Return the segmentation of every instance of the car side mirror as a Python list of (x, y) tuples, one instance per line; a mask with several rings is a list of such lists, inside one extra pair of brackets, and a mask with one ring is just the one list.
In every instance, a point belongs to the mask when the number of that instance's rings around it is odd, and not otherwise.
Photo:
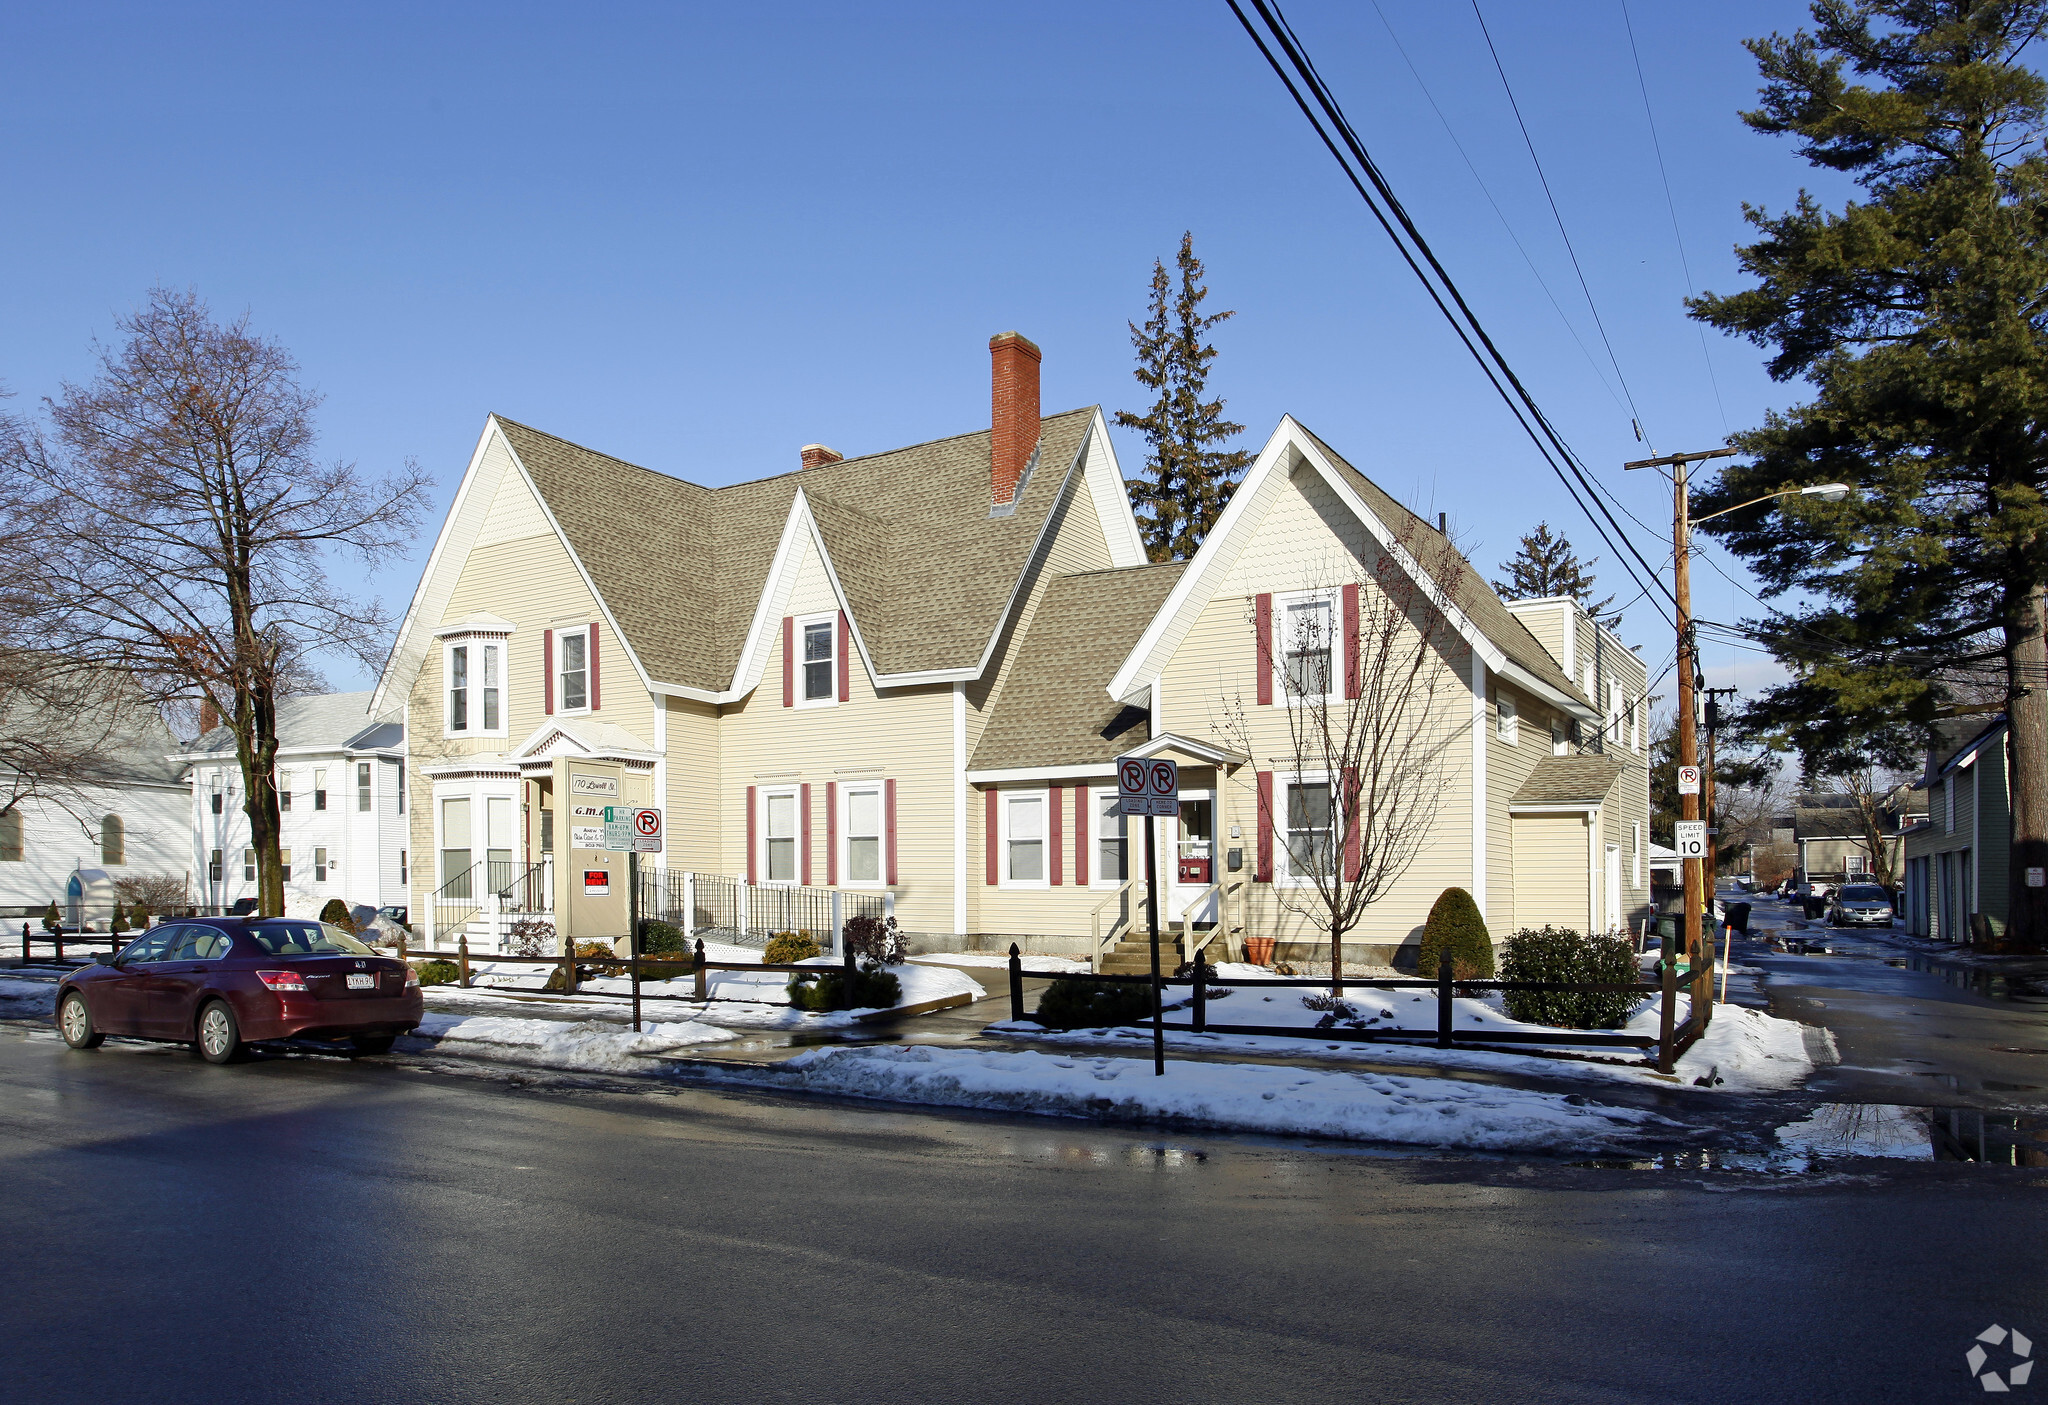
[(95, 953), (92, 958), (94, 964), (105, 966), (118, 966), (118, 954), (106, 953)]

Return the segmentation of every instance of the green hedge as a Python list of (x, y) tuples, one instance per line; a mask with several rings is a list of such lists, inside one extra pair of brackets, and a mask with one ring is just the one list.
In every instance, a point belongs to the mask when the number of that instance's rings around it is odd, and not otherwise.
[(336, 926), (351, 934), (355, 934), (357, 930), (349, 905), (341, 898), (331, 898), (322, 907), (318, 919), (321, 923)]
[(1061, 979), (1053, 981), (1041, 997), (1035, 1016), (1040, 1024), (1052, 1029), (1096, 1028), (1139, 1023), (1150, 1019), (1152, 1014), (1151, 989), (1146, 984)]
[[(1547, 926), (1540, 929), (1520, 929), (1507, 940), (1501, 978), (1511, 981), (1535, 981), (1592, 984), (1629, 984), (1640, 980), (1637, 957), (1625, 937), (1589, 936), (1576, 930)], [(1513, 1019), (1565, 1028), (1613, 1028), (1623, 1025), (1642, 997), (1637, 994), (1510, 990), (1503, 993), (1505, 1009)]]
[(423, 986), (459, 983), (461, 972), (457, 963), (445, 960), (436, 959), (424, 962), (416, 969), (420, 982)]
[(1424, 978), (1438, 978), (1442, 953), (1447, 947), (1452, 956), (1454, 978), (1461, 980), (1487, 980), (1495, 976), (1495, 958), (1491, 939), (1483, 917), (1470, 893), (1458, 886), (1445, 889), (1431, 909), (1424, 928), (1418, 960), (1418, 975)]
[(641, 955), (646, 956), (663, 956), (675, 954), (692, 954), (692, 948), (685, 932), (675, 925), (658, 920), (647, 919), (642, 921), (641, 940)]
[(901, 998), (901, 984), (895, 974), (870, 965), (853, 971), (850, 984), (843, 969), (823, 968), (820, 976), (801, 975), (792, 977), (787, 988), (791, 1004), (797, 1008), (815, 1012), (863, 1008), (886, 1009), (895, 1006)]

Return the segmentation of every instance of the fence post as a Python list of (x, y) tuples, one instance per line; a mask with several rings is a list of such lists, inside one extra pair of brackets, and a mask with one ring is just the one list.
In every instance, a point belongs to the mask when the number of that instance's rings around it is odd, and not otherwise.
[(694, 980), (693, 997), (698, 1002), (706, 1002), (708, 998), (705, 964), (706, 957), (703, 940), (700, 938), (695, 941), (694, 952)]
[(22, 927), (22, 961), (27, 964), (31, 959), (31, 928), (29, 923), (25, 921)]
[(61, 922), (53, 935), (55, 951), (55, 963), (61, 966), (64, 962), (64, 934)]
[(1661, 1011), (1658, 1068), (1661, 1073), (1671, 1074), (1675, 1067), (1675, 1051), (1676, 1023), (1675, 1008), (1677, 984), (1675, 963), (1672, 951), (1660, 949)]
[(565, 994), (574, 994), (577, 988), (577, 976), (575, 962), (574, 944), (572, 938), (565, 932), (559, 936), (558, 941), (563, 968), (563, 988)]
[(736, 911), (737, 923), (741, 943), (745, 944), (746, 937), (750, 930), (749, 918), (750, 886), (742, 879), (736, 885)]
[(682, 925), (686, 938), (695, 937), (696, 885), (696, 876), (694, 871), (686, 871), (683, 876), (682, 890), (683, 894), (684, 920)]
[(1195, 1032), (1203, 1032), (1206, 1028), (1206, 985), (1204, 960), (1199, 952), (1192, 957), (1194, 983), (1193, 988), (1192, 1027)]
[(1451, 953), (1447, 945), (1441, 953), (1437, 980), (1438, 990), (1438, 1029), (1437, 1048), (1449, 1048), (1452, 1041), (1453, 1017), (1453, 963)]
[(843, 940), (843, 895), (838, 889), (832, 889), (829, 896), (830, 920), (832, 932), (830, 949), (835, 956), (844, 951)]
[(407, 960), (407, 947), (406, 938), (402, 930), (400, 935), (397, 939), (397, 956), (402, 962)]
[(460, 978), (460, 987), (464, 989), (470, 988), (471, 981), (469, 952), (466, 933), (459, 938), (458, 950), (459, 954)]
[(1021, 1021), (1025, 1018), (1020, 948), (1014, 941), (1010, 947), (1008, 966), (1008, 979), (1012, 1021)]

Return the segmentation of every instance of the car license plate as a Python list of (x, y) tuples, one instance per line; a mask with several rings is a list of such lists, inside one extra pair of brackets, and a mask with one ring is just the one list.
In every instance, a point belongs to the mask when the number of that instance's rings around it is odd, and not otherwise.
[(347, 987), (352, 990), (363, 990), (374, 989), (376, 985), (376, 977), (372, 974), (349, 974), (346, 979)]

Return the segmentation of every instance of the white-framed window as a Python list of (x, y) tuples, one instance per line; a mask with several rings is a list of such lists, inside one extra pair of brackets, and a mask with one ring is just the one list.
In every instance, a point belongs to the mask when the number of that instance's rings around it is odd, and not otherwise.
[(557, 711), (571, 713), (589, 711), (588, 627), (556, 631)]
[(256, 882), (256, 871), (255, 852), (253, 848), (244, 848), (243, 853), (244, 883), (252, 883)]
[(313, 785), (314, 807), (315, 811), (325, 811), (327, 807), (327, 793), (326, 782), (327, 774), (324, 769), (315, 769), (313, 773)]
[(1290, 776), (1276, 776), (1276, 847), (1279, 859), (1274, 881), (1299, 884), (1313, 882), (1317, 872), (1327, 876), (1335, 872), (1341, 845), (1341, 814), (1335, 787), (1330, 777), (1316, 772)]
[(1001, 823), (1001, 886), (1030, 888), (1049, 887), (1048, 793), (1043, 790), (1002, 791), (999, 812)]
[(396, 789), (396, 812), (403, 815), (406, 811), (406, 764), (404, 760), (400, 760), (397, 764)]
[(360, 761), (356, 766), (357, 812), (370, 812), (372, 808), (372, 771), (370, 763)]
[(315, 847), (314, 854), (315, 881), (322, 883), (327, 882), (329, 865), (328, 858), (328, 850), (324, 847)]
[(447, 694), (444, 733), (449, 736), (468, 735), (505, 736), (506, 722), (503, 704), (504, 644), (501, 640), (467, 638), (444, 644), (444, 674)]
[(1272, 646), (1279, 695), (1289, 703), (1332, 697), (1338, 674), (1336, 654), (1336, 597), (1328, 591), (1276, 596), (1272, 624), (1275, 634)]
[(1571, 747), (1569, 726), (1566, 722), (1559, 720), (1551, 723), (1551, 755), (1556, 756), (1567, 756), (1571, 754)]
[(1618, 745), (1622, 742), (1622, 712), (1621, 687), (1618, 682), (1610, 681), (1606, 684), (1606, 707), (1607, 721), (1605, 730), (1608, 741)]
[(1518, 708), (1513, 698), (1503, 693), (1498, 696), (1496, 706), (1496, 736), (1507, 746), (1514, 747), (1519, 745), (1519, 731)]
[(884, 862), (885, 825), (883, 784), (879, 782), (849, 785), (842, 789), (841, 855), (840, 870), (842, 885), (882, 887), (885, 875)]
[(292, 877), (292, 851), (288, 848), (280, 849), (280, 875), (283, 882), (290, 882)]
[(1845, 874), (1850, 875), (1861, 875), (1864, 871), (1865, 860), (1863, 855), (1857, 854), (1849, 854), (1845, 860)]
[(125, 866), (125, 824), (121, 816), (110, 814), (103, 817), (101, 824), (101, 861), (104, 866)]
[(762, 812), (762, 871), (766, 883), (795, 884), (798, 879), (798, 854), (800, 831), (799, 798), (796, 788), (764, 791), (761, 797)]
[(837, 615), (802, 616), (794, 621), (795, 647), (798, 653), (798, 683), (795, 700), (797, 705), (828, 706), (837, 703), (836, 669), (837, 663)]
[(223, 851), (219, 848), (210, 849), (209, 865), (209, 880), (213, 883), (221, 883), (223, 874)]
[(1097, 789), (1092, 792), (1092, 830), (1089, 841), (1093, 850), (1090, 871), (1091, 886), (1115, 888), (1121, 886), (1130, 875), (1129, 850), (1129, 832), (1126, 817), (1121, 813), (1120, 793), (1115, 789)]
[(408, 850), (401, 847), (398, 858), (399, 874), (399, 883), (401, 887), (409, 886), (409, 873)]
[(1632, 887), (1641, 888), (1643, 880), (1642, 866), (1643, 862), (1642, 837), (1642, 824), (1639, 822), (1632, 824)]

